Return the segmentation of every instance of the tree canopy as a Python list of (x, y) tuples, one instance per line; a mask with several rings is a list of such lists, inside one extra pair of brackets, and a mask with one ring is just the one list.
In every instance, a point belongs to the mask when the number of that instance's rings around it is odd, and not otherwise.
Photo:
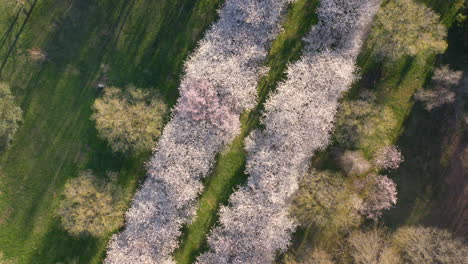
[(124, 218), (124, 204), (119, 200), (118, 191), (115, 186), (115, 182), (106, 182), (98, 180), (91, 171), (85, 171), (80, 173), (79, 177), (72, 179), (65, 185), (64, 198), (59, 205), (58, 212), (63, 228), (73, 235), (89, 234), (93, 236), (101, 236), (122, 226)]
[(96, 122), (96, 127), (100, 136), (107, 141), (114, 152), (122, 152), (133, 151), (137, 152), (150, 150), (154, 148), (157, 139), (161, 134), (164, 118), (168, 110), (166, 105), (159, 96), (152, 94), (148, 91), (131, 86), (124, 90), (114, 87), (109, 87), (105, 89), (102, 97), (95, 100), (93, 107), (94, 113), (91, 118)]
[(394, 0), (387, 3), (379, 12), (376, 18), (375, 24), (371, 34), (371, 39), (375, 42), (375, 46), (379, 54), (393, 59), (399, 58), (404, 55), (415, 55), (420, 52), (427, 50), (442, 54), (447, 49), (447, 44), (445, 39), (447, 35), (447, 30), (445, 26), (439, 23), (440, 16), (424, 5), (411, 0)]

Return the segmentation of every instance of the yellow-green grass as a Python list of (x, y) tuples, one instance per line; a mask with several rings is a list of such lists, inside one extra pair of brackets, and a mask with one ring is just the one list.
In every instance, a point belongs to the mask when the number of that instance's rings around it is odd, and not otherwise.
[[(127, 0), (77, 1), (39, 0), (22, 30), (22, 23), (26, 18), (26, 14), (21, 14), (5, 44), (0, 47), (0, 59), (7, 62), (1, 73), (1, 80), (9, 83), (24, 112), (22, 124), (10, 149), (0, 155), (0, 250), (18, 263), (100, 263), (104, 256), (108, 236), (99, 238), (71, 236), (62, 230), (54, 213), (66, 180), (77, 176), (78, 170), (91, 169), (101, 177), (105, 177), (107, 171), (119, 172), (118, 184), (123, 188), (127, 199), (131, 197), (140, 181), (145, 176), (144, 163), (149, 158), (149, 153), (137, 155), (113, 154), (105, 141), (100, 140), (90, 119), (92, 103), (98, 94), (96, 84), (102, 77), (101, 64), (109, 65), (108, 84), (123, 86), (132, 83), (143, 88), (160, 90), (170, 106), (176, 101), (178, 83), (184, 61), (206, 29), (216, 17), (216, 11), (222, 0), (171, 0), (143, 1)], [(35, 62), (28, 58), (27, 50), (34, 47), (42, 48), (48, 55), (48, 61)], [(0, 23), (4, 26), (15, 19), (7, 14), (13, 11), (0, 2)], [(18, 35), (18, 41), (13, 40)]]
[(244, 139), (254, 129), (258, 127), (262, 109), (269, 92), (273, 90), (278, 82), (284, 77), (284, 73), (288, 63), (297, 59), (303, 46), (302, 39), (316, 19), (314, 11), (319, 1), (313, 0), (300, 0), (289, 8), (288, 15), (283, 24), (284, 29), (273, 43), (270, 49), (267, 65), (270, 69), (269, 74), (258, 83), (258, 92), (259, 98), (257, 106), (251, 111), (243, 114), (241, 118), (242, 127), (241, 132), (230, 145), (219, 156), (213, 172), (206, 180), (205, 189), (198, 202), (197, 216), (194, 222), (185, 227), (180, 246), (174, 255), (178, 264), (192, 263), (198, 255), (207, 249), (206, 236), (215, 225), (218, 219), (219, 206), (227, 204), (229, 197), (238, 185), (245, 183), (247, 177), (244, 173), (246, 154), (244, 148)]

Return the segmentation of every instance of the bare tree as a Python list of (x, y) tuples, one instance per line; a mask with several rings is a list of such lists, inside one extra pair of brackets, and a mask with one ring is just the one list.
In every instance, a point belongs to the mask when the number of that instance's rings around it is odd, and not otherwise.
[(432, 78), (432, 83), (433, 87), (430, 89), (420, 89), (414, 94), (415, 99), (424, 102), (427, 110), (430, 111), (443, 105), (447, 104), (454, 103), (456, 99), (456, 88), (459, 84), (461, 80), (463, 75), (462, 71), (451, 71), (448, 65), (445, 65), (437, 69), (436, 69)]
[(347, 240), (350, 253), (353, 259), (355, 264), (402, 264), (401, 258), (396, 250), (391, 245), (389, 238), (389, 234), (383, 229), (375, 227), (375, 228), (365, 231), (358, 230), (351, 232)]
[(451, 233), (446, 230), (430, 227), (402, 227), (397, 230), (393, 237), (393, 242), (400, 253), (405, 263), (412, 264), (418, 264), (422, 263), (429, 264), (458, 264), (465, 263), (468, 259), (468, 247), (461, 241), (454, 238)]

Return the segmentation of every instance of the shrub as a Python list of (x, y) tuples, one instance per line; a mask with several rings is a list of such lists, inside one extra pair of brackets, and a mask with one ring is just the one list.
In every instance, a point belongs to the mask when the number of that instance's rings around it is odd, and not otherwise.
[(341, 168), (348, 176), (355, 175), (361, 175), (367, 172), (371, 169), (371, 164), (364, 157), (361, 151), (345, 151), (345, 152), (339, 155), (338, 158), (338, 162)]
[(468, 258), (468, 247), (460, 241), (455, 239), (449, 231), (432, 227), (402, 227), (397, 230), (393, 236), (393, 242), (395, 246), (399, 251), (405, 263), (412, 264), (418, 264), (422, 263), (429, 264), (454, 264), (465, 263)]
[(353, 231), (348, 238), (348, 242), (350, 246), (350, 251), (355, 263), (358, 264), (375, 264), (380, 263), (379, 260), (385, 241), (385, 234), (382, 230), (378, 229), (373, 229), (367, 232), (357, 231)]
[(374, 28), (371, 32), (371, 38), (379, 54), (393, 59), (397, 59), (404, 55), (415, 55), (420, 52), (427, 51), (442, 53), (446, 50), (447, 46), (445, 39), (447, 35), (447, 30), (444, 25), (439, 23), (440, 17), (429, 8), (412, 0), (394, 0), (387, 3), (379, 12), (376, 19)]
[(373, 174), (369, 174), (366, 178), (362, 180), (358, 180), (356, 186), (361, 192), (364, 195), (362, 208), (360, 208), (360, 212), (367, 217), (371, 219), (376, 220), (382, 215), (382, 211), (390, 209), (397, 201), (397, 197), (396, 184), (390, 179), (386, 176), (384, 176)]
[(380, 169), (397, 169), (404, 160), (403, 156), (400, 151), (397, 147), (393, 145), (389, 145), (378, 150), (374, 156), (374, 158), (373, 162), (376, 167)]
[(114, 186), (116, 182), (103, 182), (99, 180), (93, 175), (91, 171), (85, 171), (80, 173), (79, 177), (73, 179), (66, 183), (64, 191), (64, 199), (59, 203), (58, 214), (63, 228), (73, 235), (78, 236), (78, 235), (87, 234), (94, 236), (101, 236), (117, 229), (123, 225), (125, 207), (119, 196), (119, 190)]
[(365, 148), (374, 151), (380, 146), (390, 145), (392, 133), (397, 122), (396, 118), (392, 110), (386, 107), (380, 107), (363, 100), (356, 100), (344, 102), (339, 109), (336, 120), (336, 128), (334, 136), (340, 145), (347, 148)]
[(364, 231), (358, 230), (351, 232), (347, 240), (350, 253), (353, 259), (355, 264), (400, 264), (401, 261), (400, 257), (394, 249), (390, 247), (390, 244), (388, 240), (388, 234), (383, 230), (379, 228), (374, 228), (368, 231)]
[(302, 181), (293, 201), (291, 209), (291, 213), (299, 222), (303, 226), (316, 226), (321, 227), (330, 226), (341, 229), (359, 224), (360, 218), (356, 211), (361, 208), (361, 202), (358, 197), (348, 191), (343, 178), (340, 174), (336, 174), (326, 171), (314, 171)]
[(4, 150), (10, 146), (14, 136), (18, 129), (19, 123), (22, 119), (22, 112), (20, 107), (15, 104), (14, 97), (11, 93), (10, 88), (6, 83), (0, 83), (0, 151)]
[(449, 104), (455, 102), (456, 96), (455, 90), (454, 88), (459, 85), (460, 82), (463, 75), (463, 71), (453, 71), (449, 69), (448, 65), (445, 65), (437, 69), (436, 69), (432, 78), (433, 88), (431, 89), (419, 89), (415, 94), (415, 99), (421, 101), (425, 103), (425, 108), (429, 111), (435, 108), (437, 108), (445, 104)]
[(46, 52), (39, 48), (35, 47), (28, 50), (28, 54), (29, 56), (32, 60), (42, 62), (46, 60), (48, 56)]
[(115, 87), (106, 88), (102, 97), (95, 100), (93, 107), (94, 113), (91, 118), (96, 122), (96, 127), (100, 135), (103, 139), (107, 140), (112, 150), (124, 152), (129, 151), (145, 151), (150, 150), (155, 146), (157, 138), (160, 136), (163, 124), (163, 119), (167, 112), (167, 108), (162, 99), (157, 96), (153, 96), (150, 92), (130, 86), (124, 92), (120, 89)]

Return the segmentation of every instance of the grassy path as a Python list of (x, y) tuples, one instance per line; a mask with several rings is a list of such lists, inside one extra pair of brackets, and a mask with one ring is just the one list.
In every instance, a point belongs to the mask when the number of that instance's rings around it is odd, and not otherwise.
[[(149, 153), (131, 157), (112, 153), (106, 143), (97, 138), (94, 125), (89, 119), (91, 112), (90, 107), (96, 97), (96, 83), (103, 78), (102, 65), (109, 69), (107, 76), (109, 84), (123, 86), (132, 83), (143, 88), (160, 90), (170, 104), (174, 103), (178, 95), (178, 83), (184, 60), (216, 16), (216, 10), (223, 0), (142, 0), (104, 0), (100, 1), (84, 0), (39, 0), (11, 53), (7, 55), (24, 18), (22, 13), (10, 35), (3, 26), (15, 21), (16, 11), (0, 2), (0, 21), (4, 46), (0, 47), (0, 58), (8, 60), (1, 74), (2, 80), (9, 83), (24, 112), (24, 120), (11, 148), (0, 155), (0, 248), (6, 256), (19, 263), (101, 263), (108, 238), (72, 237), (62, 230), (54, 214), (64, 183), (83, 169), (92, 169), (98, 176), (105, 177), (107, 171), (119, 172), (118, 182), (124, 190), (127, 197), (131, 197), (139, 181), (145, 174), (143, 164), (148, 158)], [(29, 60), (27, 50), (36, 46), (48, 53), (48, 60), (42, 63)]]
[(206, 179), (205, 190), (198, 203), (197, 217), (195, 221), (185, 228), (180, 247), (175, 252), (175, 258), (178, 264), (193, 262), (198, 255), (206, 249), (206, 236), (210, 229), (216, 224), (219, 206), (227, 203), (230, 195), (236, 186), (245, 182), (247, 177), (244, 173), (246, 154), (244, 150), (244, 138), (254, 129), (258, 126), (262, 108), (268, 94), (284, 76), (287, 63), (298, 58), (303, 45), (301, 40), (308, 31), (315, 20), (314, 13), (318, 0), (300, 0), (291, 7), (284, 25), (284, 30), (273, 43), (269, 53), (269, 58), (267, 64), (270, 68), (269, 74), (261, 80), (258, 86), (259, 102), (255, 109), (242, 115), (241, 120), (242, 128), (240, 134), (224, 152), (219, 155), (213, 174)]

